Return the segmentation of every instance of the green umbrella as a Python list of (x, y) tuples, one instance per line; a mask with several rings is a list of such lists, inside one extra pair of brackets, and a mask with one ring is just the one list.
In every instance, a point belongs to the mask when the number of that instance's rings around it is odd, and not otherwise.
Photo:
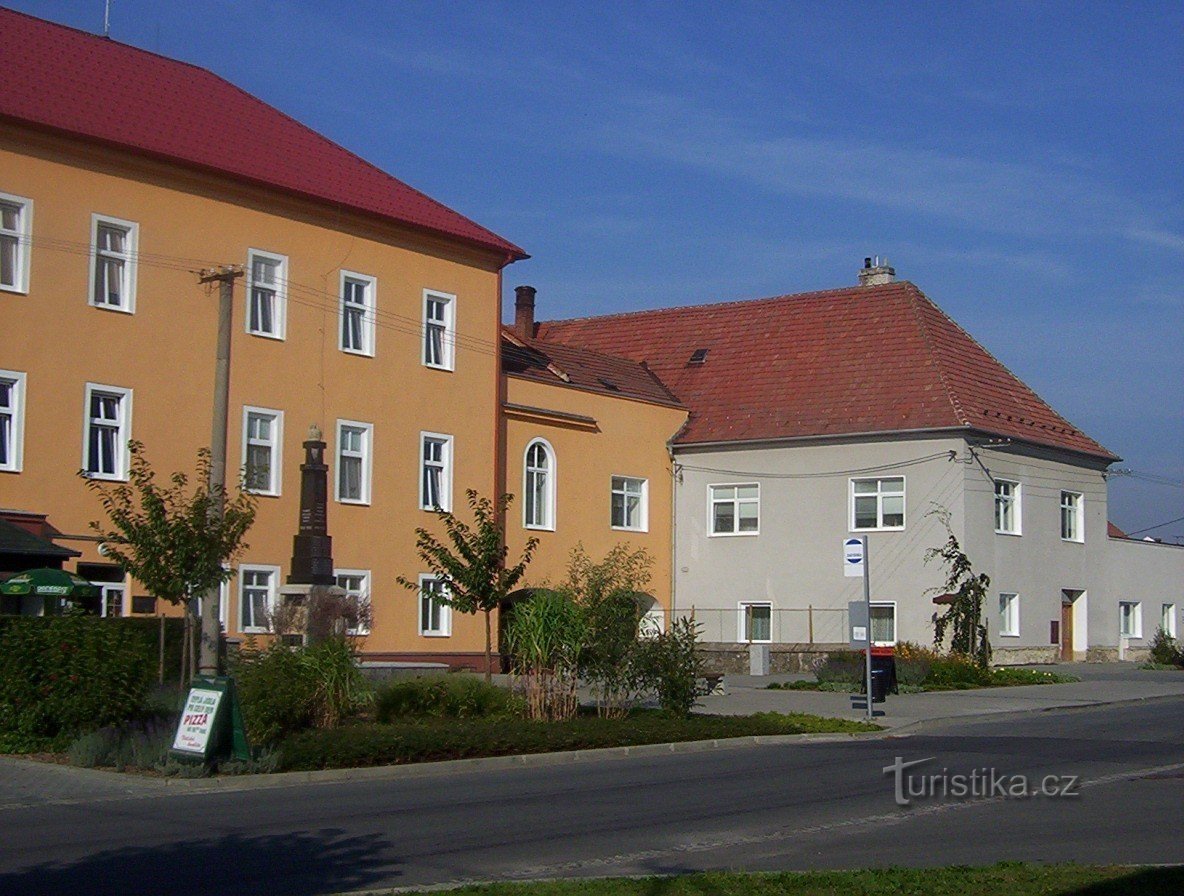
[(28, 595), (63, 598), (101, 598), (102, 589), (73, 573), (59, 569), (49, 568), (39, 568), (15, 574), (0, 583), (0, 594), (21, 596)]

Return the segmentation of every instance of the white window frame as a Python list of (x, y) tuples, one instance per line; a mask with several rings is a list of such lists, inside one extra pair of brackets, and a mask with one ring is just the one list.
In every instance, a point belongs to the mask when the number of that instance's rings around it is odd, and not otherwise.
[(238, 590), (239, 611), (238, 616), (239, 630), (244, 633), (265, 633), (270, 630), (266, 625), (246, 624), (246, 609), (249, 605), (246, 601), (247, 573), (265, 573), (269, 576), (267, 585), (266, 606), (266, 613), (271, 614), (275, 612), (281, 570), (279, 566), (256, 564), (241, 564), (238, 570), (239, 585)]
[(6, 460), (0, 460), (0, 472), (20, 473), (23, 469), (23, 458), (27, 380), (27, 373), (0, 369), (0, 380), (10, 384), (8, 404), (0, 407), (0, 440), (6, 440), (5, 448)]
[[(254, 406), (243, 406), (242, 421), (242, 443), (241, 460), (244, 482), (244, 491), (263, 496), (280, 496), (282, 491), (283, 425), (284, 412), (280, 410)], [(251, 487), (251, 479), (248, 467), (249, 448), (252, 443), (250, 436), (250, 419), (253, 415), (272, 418), (271, 435), (266, 444), (270, 446), (271, 456), (270, 483), (268, 488)]]
[(1018, 593), (1006, 592), (999, 592), (999, 636), (1004, 637), (1018, 637), (1020, 633), (1020, 599)]
[[(613, 530), (624, 531), (648, 532), (648, 479), (614, 474), (610, 479), (610, 526)], [(629, 525), (628, 498), (638, 496), (637, 519), (634, 525)], [(625, 522), (621, 526), (613, 523), (614, 503), (620, 497)], [(640, 485), (639, 491), (634, 492), (628, 491), (630, 484)], [(621, 483), (620, 489), (617, 483)]]
[[(347, 596), (355, 596), (360, 603), (369, 600), (371, 588), (371, 570), (341, 568), (334, 570), (334, 577), (336, 585), (344, 590)], [(371, 634), (370, 627), (364, 624), (353, 627), (347, 627), (346, 634), (352, 636), (365, 636)], [(348, 588), (340, 583), (342, 578), (352, 578), (361, 579), (361, 586), (357, 589)]]
[[(452, 435), (424, 431), (420, 433), (419, 446), (419, 506), (421, 510), (436, 512), (436, 506), (429, 504), (425, 480), (429, 466), (440, 470), (440, 494), (441, 502), (439, 509), (450, 513), (452, 507), (452, 492), (454, 457), (454, 440)], [(429, 461), (425, 454), (429, 443), (441, 445), (441, 457), (439, 461)]]
[[(873, 611), (877, 609), (890, 608), (892, 612), (892, 629), (893, 639), (889, 641), (885, 640), (872, 640), (873, 646), (893, 646), (899, 642), (898, 634), (897, 601), (871, 601), (871, 608)], [(869, 619), (869, 636), (873, 630), (872, 621)]]
[[(1084, 493), (1068, 490), (1062, 490), (1060, 494), (1060, 516), (1061, 538), (1065, 542), (1084, 543), (1085, 539), (1084, 526)], [(1076, 531), (1066, 535), (1067, 529), (1066, 523), (1067, 519), (1072, 519), (1072, 526)], [(1066, 517), (1066, 511), (1072, 511), (1073, 517)], [(1076, 499), (1067, 504), (1066, 498)]]
[[(523, 525), (525, 529), (544, 531), (555, 531), (557, 457), (554, 448), (545, 438), (534, 438), (527, 444), (523, 456)], [(542, 519), (536, 512), (536, 518), (532, 520), (529, 513), (531, 507), (532, 481), (540, 473), (544, 474), (543, 487)], [(542, 447), (546, 454), (548, 466), (544, 468), (529, 465), (530, 452), (537, 446)]]
[[(760, 482), (743, 482), (741, 483), (717, 483), (708, 485), (707, 506), (707, 531), (709, 537), (735, 537), (756, 536), (760, 534), (761, 503), (761, 493)], [(715, 508), (717, 504), (726, 504), (731, 503), (733, 507), (733, 529), (729, 531), (715, 529)], [(740, 530), (740, 505), (755, 503), (757, 512), (756, 517), (757, 524), (754, 530)], [(740, 488), (757, 488), (756, 499), (738, 497)], [(732, 497), (716, 496), (716, 489), (729, 489), (733, 491)]]
[(447, 585), (437, 576), (430, 574), (420, 574), (418, 578), (419, 591), (416, 605), (417, 621), (417, 629), (420, 636), (425, 637), (451, 637), (451, 628), (452, 608), (444, 604), (437, 604), (439, 615), (438, 619), (439, 625), (436, 629), (424, 627), (424, 604), (432, 599), (425, 595), (425, 589), (428, 582), (436, 582), (442, 586), (440, 590), (447, 593)]
[[(138, 237), (139, 227), (138, 223), (92, 213), (91, 221), (90, 271), (88, 301), (91, 306), (105, 310), (131, 314), (135, 313), (138, 258)], [(100, 262), (108, 256), (122, 262), (122, 288), (126, 302), (118, 304), (97, 300), (96, 295)], [(123, 230), (126, 235), (125, 250), (121, 253), (104, 253), (99, 248), (99, 227)]]
[[(373, 444), (373, 424), (352, 420), (338, 419), (336, 426), (336, 469), (334, 477), (335, 498), (340, 504), (369, 505), (371, 501)], [(360, 494), (357, 498), (344, 496), (342, 486), (342, 474), (345, 468), (344, 460), (347, 456), (351, 458), (358, 458), (360, 462)], [(347, 429), (361, 431), (361, 450), (357, 452), (345, 449), (343, 433)]]
[[(422, 365), (434, 369), (451, 371), (455, 370), (455, 359), (456, 337), (455, 331), (456, 307), (456, 296), (452, 294), (426, 288), (423, 292), (423, 318)], [(442, 333), (440, 351), (442, 356), (438, 362), (429, 360), (431, 342), (430, 333), (433, 328), (440, 329)], [(433, 302), (443, 304), (443, 319), (429, 317), (430, 306)]]
[[(226, 616), (228, 609), (230, 595), (229, 590), (230, 583), (228, 580), (220, 583), (219, 590), (218, 618), (222, 632), (226, 632), (227, 621)], [(203, 601), (204, 595), (197, 595), (195, 599), (195, 609), (198, 619), (202, 619), (203, 609)]]
[[(288, 284), (288, 257), (262, 250), (249, 249), (247, 261), (246, 308), (244, 324), (246, 332), (251, 335), (282, 341), (286, 338), (286, 315)], [(253, 316), (255, 305), (255, 291), (257, 287), (272, 293), (272, 330), (253, 327)], [(255, 268), (257, 260), (275, 267), (275, 284), (257, 284), (255, 280)]]
[[(132, 429), (133, 389), (88, 382), (85, 386), (84, 398), (82, 440), (82, 469), (88, 478), (113, 481), (127, 481), (130, 467), (130, 453), (128, 443), (131, 438)], [(115, 470), (111, 473), (97, 472), (90, 471), (90, 442), (91, 428), (94, 422), (91, 416), (91, 401), (95, 393), (118, 397), (119, 418), (116, 422)]]
[[(753, 601), (737, 601), (737, 643), (754, 643), (761, 644), (772, 643), (772, 601)], [(769, 610), (769, 637), (764, 639), (749, 638), (748, 623), (750, 617), (748, 612), (749, 608), (765, 608)]]
[[(1139, 639), (1143, 638), (1142, 629), (1142, 622), (1141, 601), (1119, 601), (1118, 607), (1119, 611), (1119, 633), (1120, 637)], [(1132, 608), (1129, 616), (1130, 626), (1125, 626), (1128, 617), (1124, 610), (1128, 607)]]
[[(345, 353), (369, 357), (375, 356), (375, 334), (377, 277), (346, 270), (340, 270), (339, 299), (338, 341), (340, 350)], [(362, 312), (362, 322), (360, 337), (362, 343), (360, 347), (346, 346), (346, 334), (347, 304), (352, 310), (359, 306), (357, 302), (346, 302), (346, 283), (361, 284), (364, 288), (364, 300), (361, 304)]]
[[(907, 524), (907, 484), (905, 476), (886, 476), (882, 477), (854, 477), (849, 480), (849, 523), (851, 532), (889, 531), (903, 531)], [(876, 525), (869, 527), (858, 527), (856, 516), (856, 483), (866, 483), (869, 482), (876, 483), (876, 492), (859, 493), (860, 498), (876, 497)], [(901, 500), (901, 525), (884, 525), (884, 499), (898, 496)], [(883, 483), (899, 480), (900, 491), (885, 490)]]
[[(1017, 536), (1022, 536), (1022, 484), (1018, 481), (998, 478), (994, 480), (994, 509), (995, 531), (998, 534)], [(1002, 485), (1009, 493), (1004, 495), (999, 492)], [(1005, 517), (1010, 510), (1010, 521)]]
[(14, 256), (14, 273), (13, 282), (9, 284), (0, 281), (0, 291), (24, 294), (28, 294), (31, 259), (32, 227), (34, 205), (33, 200), (11, 194), (0, 192), (0, 204), (17, 207), (17, 228), (10, 230), (4, 228), (0, 218), (0, 236), (15, 243)]
[(1161, 606), (1161, 619), (1160, 626), (1168, 637), (1175, 639), (1177, 636), (1176, 607), (1175, 603), (1163, 603)]

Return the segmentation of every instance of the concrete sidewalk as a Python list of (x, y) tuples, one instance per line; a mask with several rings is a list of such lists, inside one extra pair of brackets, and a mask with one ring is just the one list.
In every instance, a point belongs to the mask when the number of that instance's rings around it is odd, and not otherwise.
[[(1110, 663), (1106, 664), (1066, 664), (1028, 667), (1082, 679), (1072, 683), (894, 695), (890, 694), (884, 703), (874, 705), (876, 723), (893, 729), (939, 720), (1111, 703), (1170, 696), (1184, 695), (1184, 671), (1157, 672), (1140, 670), (1135, 663)], [(784, 674), (765, 677), (727, 675), (723, 683), (724, 693), (701, 698), (697, 712), (743, 715), (758, 712), (801, 712), (830, 717), (863, 719), (866, 711), (863, 695), (829, 692), (768, 690), (768, 683), (809, 679), (813, 676)]]

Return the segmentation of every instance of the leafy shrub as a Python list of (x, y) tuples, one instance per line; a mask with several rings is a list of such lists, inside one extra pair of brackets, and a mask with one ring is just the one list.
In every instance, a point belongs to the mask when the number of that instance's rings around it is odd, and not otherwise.
[(308, 647), (292, 649), (277, 642), (264, 651), (246, 650), (239, 654), (234, 673), (249, 738), (257, 744), (271, 744), (290, 734), (312, 727), (332, 727), (359, 710), (373, 699), (373, 693), (355, 663), (352, 645), (343, 637), (329, 639)]
[(929, 673), (924, 682), (927, 686), (935, 688), (961, 689), (991, 685), (991, 670), (981, 666), (973, 659), (966, 655), (952, 653), (936, 657), (931, 663)]
[(334, 729), (302, 732), (285, 740), (280, 749), (281, 770), (363, 767), (488, 756), (513, 755), (749, 736), (821, 732), (860, 732), (877, 730), (863, 723), (796, 714), (763, 713), (751, 716), (693, 716), (682, 718), (666, 712), (635, 711), (622, 720), (581, 715), (563, 722), (544, 722), (526, 719), (439, 719), (391, 724), (351, 724)]
[(835, 682), (857, 685), (862, 684), (865, 668), (865, 659), (863, 654), (855, 651), (843, 650), (828, 653), (818, 665), (815, 672), (817, 678), (820, 683)]
[(58, 617), (23, 617), (18, 621), (9, 621), (0, 631), (0, 732), (31, 740), (70, 737), (133, 717), (141, 708), (150, 683), (155, 662), (144, 641), (106, 619), (81, 614)]
[(1044, 670), (1034, 670), (1011, 667), (999, 667), (990, 670), (990, 685), (995, 686), (1018, 686), (1075, 682), (1081, 680), (1073, 676), (1063, 675)]
[(1167, 666), (1184, 666), (1184, 649), (1177, 645), (1176, 641), (1168, 635), (1163, 628), (1159, 626), (1153, 638), (1150, 649), (1150, 660), (1154, 663)]
[(684, 717), (689, 716), (697, 698), (706, 692), (702, 683), (704, 660), (697, 650), (699, 626), (692, 618), (682, 617), (672, 623), (669, 630), (638, 642), (636, 658), (639, 679), (655, 689), (661, 709)]
[(918, 686), (925, 682), (929, 675), (933, 662), (940, 658), (936, 652), (924, 646), (908, 641), (897, 644), (895, 651), (897, 680), (899, 684), (909, 686)]
[(166, 759), (172, 742), (174, 726), (169, 720), (162, 718), (150, 718), (102, 728), (84, 735), (75, 741), (70, 747), (68, 753), (70, 764), (85, 768), (108, 767), (120, 771), (127, 769), (153, 769)]
[(375, 697), (375, 716), (378, 722), (385, 723), (408, 718), (473, 718), (506, 717), (524, 715), (526, 710), (524, 699), (506, 689), (467, 675), (434, 675), (392, 682), (380, 688)]

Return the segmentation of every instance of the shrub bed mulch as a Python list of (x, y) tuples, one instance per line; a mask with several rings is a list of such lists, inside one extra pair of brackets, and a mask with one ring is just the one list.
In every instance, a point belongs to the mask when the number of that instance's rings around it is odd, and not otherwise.
[(801, 714), (762, 713), (748, 716), (695, 715), (685, 719), (658, 712), (642, 712), (618, 720), (584, 717), (552, 723), (513, 719), (434, 719), (383, 724), (359, 723), (326, 730), (309, 731), (294, 735), (281, 742), (279, 771), (363, 767), (474, 758), (769, 735), (813, 733), (865, 733), (880, 730), (880, 725)]

